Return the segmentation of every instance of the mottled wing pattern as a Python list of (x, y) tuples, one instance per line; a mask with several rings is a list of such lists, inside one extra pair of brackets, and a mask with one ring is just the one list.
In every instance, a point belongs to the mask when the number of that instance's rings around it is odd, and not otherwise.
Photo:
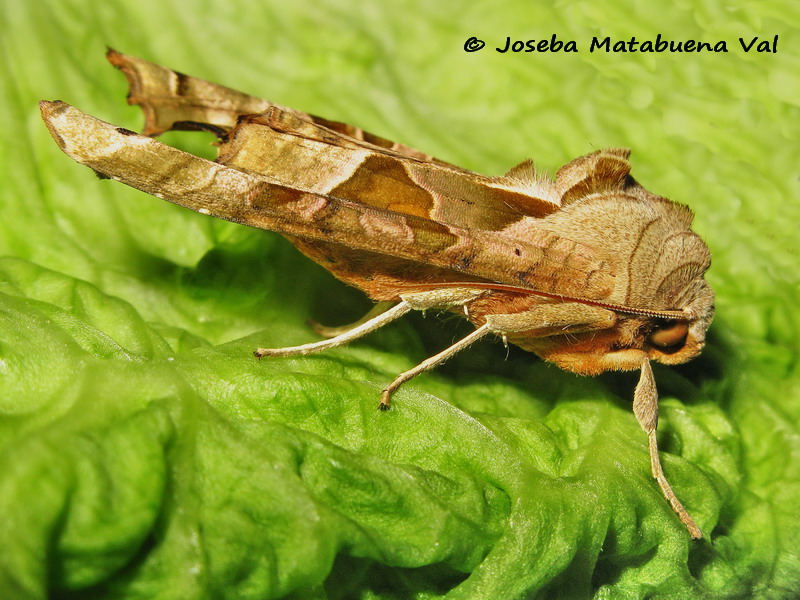
[[(209, 213), (274, 230), (290, 237), (304, 252), (349, 282), (369, 276), (366, 266), (355, 275), (344, 263), (363, 264), (376, 261), (357, 261), (353, 251), (372, 251), (399, 259), (385, 262), (382, 276), (399, 281), (422, 264), (426, 283), (480, 279), (536, 291), (602, 300), (613, 286), (611, 268), (589, 248), (532, 226), (532, 221), (559, 210), (561, 202), (555, 183), (536, 174), (530, 161), (525, 161), (501, 177), (487, 177), (455, 167), (417, 151), (344, 124), (321, 119), (138, 59), (109, 51), (108, 60), (124, 72), (130, 84), (129, 102), (142, 106), (146, 118), (145, 133), (153, 136), (168, 129), (200, 126), (219, 130), (222, 140), (218, 162), (258, 177), (267, 184), (281, 185), (265, 195), (266, 185), (259, 186), (260, 194), (250, 191), (251, 206), (260, 207), (261, 214), (247, 216), (239, 209), (204, 206)], [(284, 215), (265, 218), (265, 197), (297, 200), (272, 207), (287, 211)], [(329, 234), (335, 230), (343, 240)], [(524, 220), (523, 235), (518, 231)]]
[(109, 49), (107, 56), (110, 63), (122, 71), (128, 81), (130, 89), (128, 103), (140, 106), (145, 115), (146, 121), (142, 134), (155, 136), (171, 129), (181, 129), (192, 123), (209, 125), (225, 132), (235, 126), (240, 116), (265, 112), (272, 107), (341, 134), (351, 139), (361, 141), (376, 147), (420, 160), (448, 164), (410, 147), (380, 137), (348, 124), (329, 120), (243, 93), (233, 89), (175, 71), (163, 66)]
[(219, 163), (268, 176), (277, 182), (307, 191), (355, 201), (379, 209), (436, 220), (442, 223), (491, 231), (499, 231), (526, 216), (541, 217), (558, 209), (559, 203), (553, 182), (535, 177), (531, 162), (523, 163), (529, 172), (522, 172), (522, 166), (503, 177), (488, 177), (437, 163), (413, 159), (390, 150), (382, 150), (364, 142), (354, 140), (273, 106), (263, 114), (244, 116), (227, 137), (220, 149)]
[[(133, 57), (109, 50), (109, 61), (125, 74), (130, 86), (129, 102), (141, 106), (146, 118), (144, 135), (157, 135), (171, 128), (210, 126), (225, 132), (234, 129), (229, 142), (222, 148), (219, 162), (265, 174), (279, 175), (285, 184), (302, 184), (301, 189), (362, 201), (366, 204), (406, 214), (413, 214), (463, 226), (499, 230), (523, 215), (542, 216), (558, 209), (561, 204), (552, 181), (536, 176), (531, 161), (524, 161), (502, 178), (486, 177), (444, 162), (407, 146), (390, 141), (350, 125), (313, 116)], [(238, 154), (242, 147), (246, 149), (246, 159)]]

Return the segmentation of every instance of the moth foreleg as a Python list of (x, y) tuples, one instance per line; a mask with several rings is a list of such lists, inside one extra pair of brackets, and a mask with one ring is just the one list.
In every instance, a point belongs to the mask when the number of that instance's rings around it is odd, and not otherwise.
[(467, 347), (482, 337), (491, 332), (489, 326), (485, 324), (473, 332), (439, 353), (427, 359), (411, 369), (399, 375), (382, 391), (379, 406), (380, 410), (388, 410), (392, 394), (404, 383), (418, 375), (437, 366)]
[(412, 309), (423, 311), (434, 308), (449, 308), (455, 306), (462, 306), (479, 297), (487, 292), (484, 290), (469, 288), (440, 288), (426, 291), (401, 294), (400, 298), (409, 305)]
[(402, 301), (393, 307), (362, 323), (345, 331), (339, 335), (326, 340), (296, 346), (270, 349), (259, 348), (253, 352), (258, 359), (267, 356), (278, 356), (307, 355), (343, 345), (364, 336), (397, 319), (413, 309), (408, 303)]
[(665, 498), (681, 521), (687, 528), (693, 539), (701, 539), (703, 535), (699, 528), (678, 499), (666, 478), (660, 461), (657, 440), (658, 408), (658, 395), (649, 359), (644, 359), (642, 363), (640, 379), (636, 387), (634, 395), (633, 410), (638, 422), (648, 436), (652, 475), (657, 481)]
[(598, 307), (575, 302), (560, 303), (540, 305), (526, 311), (509, 314), (492, 314), (486, 316), (486, 322), (492, 331), (502, 336), (513, 333), (539, 330), (543, 336), (566, 333), (574, 333), (609, 328), (613, 326), (617, 317), (613, 311)]

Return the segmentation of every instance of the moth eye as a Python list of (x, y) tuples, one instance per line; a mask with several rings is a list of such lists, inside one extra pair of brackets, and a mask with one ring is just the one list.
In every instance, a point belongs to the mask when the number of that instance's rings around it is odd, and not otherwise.
[(655, 329), (651, 332), (648, 338), (649, 343), (660, 348), (674, 348), (679, 345), (682, 346), (688, 336), (689, 324), (684, 321), (666, 321), (656, 325)]

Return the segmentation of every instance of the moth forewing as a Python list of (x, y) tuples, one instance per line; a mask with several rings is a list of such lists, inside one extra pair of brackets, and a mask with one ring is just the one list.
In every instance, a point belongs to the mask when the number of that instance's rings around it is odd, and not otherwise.
[(675, 512), (695, 539), (703, 535), (672, 491), (660, 463), (657, 444), (657, 393), (649, 360), (673, 364), (685, 362), (700, 352), (713, 314), (713, 293), (703, 278), (711, 257), (706, 246), (692, 230), (690, 209), (644, 190), (630, 175), (629, 150), (612, 148), (577, 158), (559, 170), (554, 181), (535, 172), (531, 161), (523, 161), (502, 177), (485, 177), (351, 126), (285, 107), (110, 50), (107, 58), (124, 72), (131, 86), (130, 102), (141, 106), (146, 116), (145, 133), (155, 135), (170, 129), (206, 128), (221, 136), (220, 155), (213, 163), (89, 116), (62, 102), (41, 102), (42, 115), (54, 139), (69, 156), (101, 174), (202, 213), (282, 233), (302, 252), (376, 301), (390, 302), (361, 322), (340, 330), (322, 328), (329, 340), (280, 349), (257, 349), (257, 357), (313, 353), (351, 342), (413, 310), (444, 307), (470, 320), (476, 331), (399, 376), (382, 393), (380, 406), (387, 408), (392, 394), (403, 382), (439, 364), (478, 339), (493, 333), (574, 373), (595, 374), (610, 370), (641, 370), (641, 377), (634, 396), (634, 414), (648, 436), (652, 473)]

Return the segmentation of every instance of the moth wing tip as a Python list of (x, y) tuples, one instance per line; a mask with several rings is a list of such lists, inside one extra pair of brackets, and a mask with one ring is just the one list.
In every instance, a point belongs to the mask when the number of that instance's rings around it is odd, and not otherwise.
[(121, 68), (124, 62), (124, 55), (110, 46), (106, 46), (106, 52), (105, 54), (107, 61), (117, 68)]
[(49, 111), (53, 107), (58, 105), (65, 104), (62, 100), (40, 100), (38, 104), (40, 109), (44, 112), (45, 111)]
[(45, 100), (40, 100), (38, 104), (42, 118), (46, 125), (52, 130), (54, 119), (72, 107), (65, 102), (60, 100), (55, 100), (51, 101)]

